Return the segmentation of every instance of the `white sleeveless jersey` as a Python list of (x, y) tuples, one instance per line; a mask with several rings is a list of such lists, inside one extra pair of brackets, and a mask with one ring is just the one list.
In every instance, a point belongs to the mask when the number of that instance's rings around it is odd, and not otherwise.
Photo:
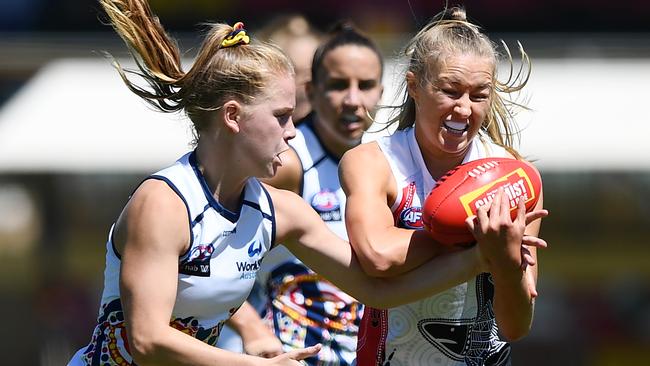
[[(176, 299), (169, 325), (214, 346), (224, 323), (239, 308), (250, 292), (262, 259), (274, 242), (275, 226), (273, 207), (269, 194), (257, 179), (251, 178), (246, 184), (239, 213), (230, 212), (215, 200), (197, 166), (195, 153), (188, 153), (170, 167), (162, 170), (147, 178), (161, 180), (168, 184), (185, 203), (190, 231), (190, 248), (178, 259), (179, 271)], [(128, 352), (119, 286), (120, 256), (113, 245), (111, 228), (107, 248), (104, 288), (98, 320), (91, 343), (84, 351), (77, 354), (83, 361), (70, 364), (105, 365), (132, 365), (132, 358)]]
[[(467, 282), (420, 301), (385, 310), (366, 308), (359, 335), (358, 356), (358, 365), (507, 365), (510, 361), (510, 347), (507, 343), (500, 341), (492, 306), (493, 287), (490, 275), (485, 273)], [(427, 169), (415, 137), (414, 128), (410, 128), (376, 140), (389, 164), (397, 184), (398, 192), (396, 200), (391, 207), (397, 227), (420, 230), (423, 226), (421, 215), (422, 203), (435, 184)], [(472, 141), (463, 163), (489, 156), (507, 156), (505, 149), (490, 142), (488, 136), (478, 136)]]
[[(363, 307), (357, 301), (312, 271), (283, 246), (277, 246), (264, 260), (259, 279), (270, 300), (266, 307), (266, 320), (273, 325), (276, 334), (284, 344), (287, 351), (320, 343), (323, 347), (317, 356), (304, 360), (308, 365), (353, 365), (356, 357), (357, 332)], [(311, 122), (312, 114), (297, 129), (296, 137), (289, 142), (301, 161), (303, 176), (301, 187), (302, 196), (320, 216), (330, 229), (340, 237), (347, 240), (347, 235), (344, 219), (346, 197), (341, 187), (338, 175), (338, 159), (326, 151), (315, 133)]]

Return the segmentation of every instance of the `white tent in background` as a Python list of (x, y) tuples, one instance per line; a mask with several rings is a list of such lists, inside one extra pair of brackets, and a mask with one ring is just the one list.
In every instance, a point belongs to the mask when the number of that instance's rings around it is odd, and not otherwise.
[(62, 59), (46, 65), (0, 110), (0, 172), (133, 172), (152, 171), (166, 166), (191, 148), (189, 144), (192, 139), (189, 121), (181, 114), (159, 113), (127, 89), (117, 73), (106, 60)]
[[(104, 60), (69, 60), (63, 59), (47, 65), (14, 96), (0, 111), (0, 172), (107, 172), (152, 171), (167, 165), (190, 148), (191, 134), (188, 121), (181, 115), (172, 115), (154, 112), (141, 100), (126, 89), (115, 70)], [(529, 105), (534, 111), (520, 115), (520, 125), (523, 129), (520, 150), (525, 156), (536, 159), (536, 166), (547, 171), (650, 170), (650, 117), (643, 112), (649, 94), (645, 87), (650, 84), (650, 62), (646, 60), (566, 58), (533, 60), (533, 73), (525, 96), (530, 99)], [(389, 63), (386, 67), (384, 104), (394, 96), (395, 83), (394, 67)], [(378, 134), (369, 134), (369, 140)]]
[[(528, 99), (527, 104), (532, 111), (525, 111), (517, 116), (518, 125), (522, 131), (518, 149), (525, 157), (535, 160), (536, 167), (548, 171), (603, 171), (650, 170), (650, 115), (642, 111), (650, 94), (646, 87), (650, 84), (650, 59), (564, 58), (560, 59), (534, 59), (530, 81), (520, 96), (522, 100)], [(383, 99), (394, 98), (394, 86), (403, 76), (393, 70), (392, 65), (388, 65), (384, 80), (386, 87)], [(367, 134), (367, 140), (376, 138), (378, 134)], [(506, 75), (503, 69), (500, 75)], [(379, 120), (386, 117), (379, 115)]]
[(650, 93), (647, 88), (650, 82), (650, 59), (567, 59), (533, 61), (533, 75), (530, 82), (530, 105), (533, 110), (528, 119), (522, 119), (523, 132), (521, 144), (524, 155), (538, 159), (537, 165), (544, 169), (573, 171), (600, 170), (622, 171), (627, 170), (650, 170), (650, 115), (643, 112)]

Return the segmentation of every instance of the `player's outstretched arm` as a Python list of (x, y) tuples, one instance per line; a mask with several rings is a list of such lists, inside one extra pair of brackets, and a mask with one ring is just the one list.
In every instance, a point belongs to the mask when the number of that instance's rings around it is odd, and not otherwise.
[(404, 274), (388, 278), (378, 278), (367, 275), (361, 267), (350, 245), (331, 232), (316, 213), (298, 196), (288, 191), (269, 188), (275, 209), (277, 240), (282, 243), (313, 270), (322, 275), (346, 292), (365, 304), (379, 308), (388, 308), (422, 299), (466, 281), (487, 269), (483, 261), (477, 246), (472, 248), (443, 255), (432, 259), (421, 266)]

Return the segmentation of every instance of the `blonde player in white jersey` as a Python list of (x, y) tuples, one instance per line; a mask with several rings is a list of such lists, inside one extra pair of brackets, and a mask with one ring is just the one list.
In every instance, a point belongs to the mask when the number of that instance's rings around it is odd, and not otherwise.
[[(430, 262), (409, 274), (388, 281), (369, 278), (363, 273), (349, 245), (330, 231), (315, 212), (297, 194), (262, 185), (256, 177), (271, 177), (282, 163), (279, 155), (289, 148), (287, 142), (296, 134), (291, 118), (295, 103), (294, 70), (288, 58), (277, 48), (250, 40), (241, 22), (232, 27), (224, 24), (213, 24), (189, 72), (182, 71), (178, 46), (166, 33), (144, 0), (100, 0), (115, 29), (131, 48), (140, 67), (138, 73), (151, 87), (134, 84), (117, 66), (129, 89), (164, 112), (184, 111), (192, 121), (197, 135), (196, 149), (143, 182), (135, 191), (111, 231), (107, 245), (105, 284), (99, 316), (90, 344), (74, 355), (69, 365), (300, 365), (299, 360), (318, 353), (320, 345), (293, 351), (268, 359), (232, 353), (215, 347), (222, 325), (246, 299), (263, 255), (277, 242), (281, 242), (313, 269), (323, 274), (347, 292), (374, 306), (394, 306), (419, 299), (462, 281), (479, 268), (488, 266), (482, 252), (477, 249)], [(384, 298), (386, 292), (401, 292), (400, 299)], [(425, 283), (416, 279), (425, 275), (430, 278)]]
[[(520, 157), (512, 147), (513, 122), (509, 103), (500, 94), (520, 90), (526, 83), (530, 69), (523, 68), (519, 75), (502, 84), (496, 79), (497, 54), (491, 41), (474, 25), (468, 22), (463, 8), (452, 8), (444, 11), (414, 37), (405, 48), (408, 61), (404, 104), (400, 108), (398, 130), (392, 135), (350, 150), (341, 160), (340, 173), (343, 188), (348, 196), (346, 217), (349, 239), (364, 270), (372, 275), (388, 278), (411, 270), (435, 257), (440, 258), (453, 249), (431, 243), (422, 230), (421, 209), (424, 199), (439, 178), (456, 165), (483, 157), (496, 156)], [(521, 256), (518, 250), (497, 250), (501, 239), (520, 241), (522, 237), (498, 238), (498, 234), (523, 223), (506, 218), (498, 223), (496, 219), (499, 213), (507, 214), (507, 209), (500, 209), (500, 195), (491, 206), (484, 206), (468, 224), (489, 262), (489, 273), (478, 272), (466, 282), (423, 300), (387, 310), (366, 308), (359, 335), (357, 357), (358, 365), (505, 365), (510, 363), (510, 345), (505, 341), (521, 339), (531, 328), (537, 268), (525, 265), (525, 260), (536, 261), (536, 251), (532, 247)], [(525, 228), (525, 238), (538, 235), (541, 220), (531, 220)], [(522, 50), (524, 62), (528, 58)], [(541, 198), (537, 208), (543, 207)], [(401, 296), (397, 293), (386, 296)]]
[[(292, 149), (282, 154), (283, 164), (273, 178), (263, 181), (277, 188), (290, 190), (302, 196), (335, 234), (347, 240), (344, 218), (346, 198), (338, 178), (338, 161), (346, 151), (360, 143), (363, 133), (372, 124), (372, 116), (384, 90), (381, 82), (383, 69), (382, 57), (376, 44), (348, 21), (336, 24), (317, 48), (313, 59), (307, 90), (313, 111), (300, 121), (295, 138), (288, 142)], [(304, 360), (307, 365), (332, 366), (355, 365), (358, 327), (363, 313), (363, 305), (305, 265), (281, 245), (266, 255), (257, 277), (257, 285), (251, 293), (250, 301), (264, 317), (285, 350), (297, 349), (320, 343), (322, 348), (318, 355)], [(231, 318), (240, 325), (237, 329), (242, 334), (262, 333), (255, 339), (243, 340), (244, 350), (250, 354), (271, 354), (277, 341), (268, 337), (256, 323), (252, 307), (243, 307)], [(242, 317), (247, 320), (240, 323)]]

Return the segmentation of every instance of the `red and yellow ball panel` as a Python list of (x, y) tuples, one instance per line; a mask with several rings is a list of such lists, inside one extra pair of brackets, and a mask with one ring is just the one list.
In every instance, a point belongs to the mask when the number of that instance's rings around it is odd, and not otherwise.
[(466, 218), (475, 215), (479, 207), (490, 204), (496, 195), (499, 188), (502, 187), (510, 205), (511, 215), (514, 219), (519, 201), (524, 200), (526, 210), (530, 211), (536, 206), (542, 187), (540, 174), (532, 165), (526, 162), (510, 158), (483, 158), (459, 166), (449, 172), (439, 180), (426, 199), (423, 208), (423, 220), (425, 227), (435, 240), (448, 245), (472, 243), (474, 239), (465, 224)]

